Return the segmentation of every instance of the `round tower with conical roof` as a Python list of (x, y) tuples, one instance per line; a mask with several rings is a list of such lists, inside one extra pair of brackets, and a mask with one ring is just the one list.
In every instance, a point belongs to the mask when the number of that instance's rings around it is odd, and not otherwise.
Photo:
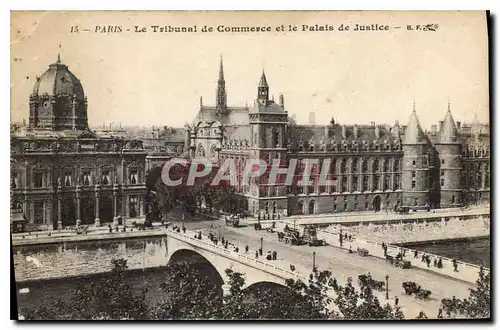
[(402, 180), (403, 198), (402, 205), (410, 207), (412, 209), (423, 209), (430, 206), (429, 199), (429, 157), (428, 159), (430, 143), (427, 137), (422, 130), (414, 107), (409, 122), (405, 129), (402, 145), (403, 147), (402, 172)]
[(462, 204), (462, 197), (461, 174), (462, 168), (461, 143), (459, 133), (451, 113), (450, 104), (448, 104), (448, 110), (439, 130), (438, 138), (434, 145), (438, 154), (439, 159), (440, 177), (439, 183), (440, 191), (440, 207), (455, 207)]

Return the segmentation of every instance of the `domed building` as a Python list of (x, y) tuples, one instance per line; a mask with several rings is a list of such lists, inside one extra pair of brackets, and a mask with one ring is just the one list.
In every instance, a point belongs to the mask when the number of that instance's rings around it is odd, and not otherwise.
[(127, 218), (139, 218), (144, 216), (144, 207), (146, 151), (141, 140), (126, 138), (112, 131), (104, 132), (95, 132), (90, 130), (88, 124), (88, 102), (81, 82), (59, 58), (36, 80), (32, 93), (29, 97), (29, 123), (26, 131), (15, 131), (11, 133), (11, 199), (12, 209), (18, 213), (22, 210), (26, 221), (41, 229), (56, 229), (81, 224), (101, 226), (105, 223), (115, 223)]
[(30, 97), (30, 112), (29, 125), (34, 128), (44, 128), (54, 130), (84, 130), (88, 128), (87, 105), (87, 100), (84, 94), (83, 86), (77, 77), (69, 70), (67, 65), (61, 63), (60, 56), (58, 56), (57, 61), (49, 66), (49, 68), (37, 79)]

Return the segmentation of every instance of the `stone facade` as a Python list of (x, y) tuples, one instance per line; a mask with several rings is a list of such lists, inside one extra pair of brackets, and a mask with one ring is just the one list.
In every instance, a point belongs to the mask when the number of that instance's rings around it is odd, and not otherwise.
[(80, 224), (94, 224), (98, 226), (105, 222), (111, 222), (119, 216), (126, 218), (134, 218), (144, 216), (143, 207), (145, 188), (145, 160), (147, 153), (141, 140), (124, 138), (111, 132), (95, 132), (88, 129), (87, 108), (87, 100), (80, 82), (58, 58), (38, 80), (30, 97), (30, 109), (29, 126), (24, 130), (14, 130), (11, 134), (11, 204), (14, 212), (22, 211), (27, 221), (36, 224), (40, 228), (59, 228)]
[[(239, 179), (248, 160), (256, 158), (269, 162), (279, 158), (279, 165), (288, 165), (292, 160), (297, 161), (296, 177), (301, 177), (305, 168), (303, 159), (319, 159), (319, 163), (313, 166), (311, 175), (312, 183), (306, 187), (295, 184), (288, 186), (271, 186), (262, 178), (243, 187), (239, 180), (235, 190), (247, 200), (245, 207), (252, 213), (277, 214), (307, 214), (390, 209), (407, 206), (413, 209), (422, 209), (459, 206), (489, 200), (489, 127), (476, 122), (469, 126), (454, 122), (450, 107), (438, 130), (436, 126), (429, 132), (422, 130), (415, 107), (406, 126), (370, 123), (370, 125), (343, 125), (331, 120), (330, 125), (299, 125), (286, 113), (283, 94), (279, 96), (279, 103), (270, 98), (269, 87), (264, 72), (257, 88), (257, 95), (253, 107), (228, 107), (221, 59), (216, 95), (216, 106), (208, 107), (201, 104), (193, 125), (186, 127), (186, 146), (192, 156), (204, 156), (217, 160), (221, 165), (227, 158), (235, 160), (237, 170), (235, 174)], [(318, 184), (320, 170), (327, 159), (330, 163), (329, 174), (335, 184), (327, 186)]]

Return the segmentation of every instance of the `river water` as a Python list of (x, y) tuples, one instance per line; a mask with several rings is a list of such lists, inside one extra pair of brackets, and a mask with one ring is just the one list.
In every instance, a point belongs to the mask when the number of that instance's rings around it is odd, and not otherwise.
[(490, 261), (491, 256), (490, 252), (490, 238), (484, 238), (473, 238), (465, 240), (452, 240), (430, 243), (405, 244), (405, 247), (422, 251), (458, 260), (477, 265), (481, 265), (490, 269)]

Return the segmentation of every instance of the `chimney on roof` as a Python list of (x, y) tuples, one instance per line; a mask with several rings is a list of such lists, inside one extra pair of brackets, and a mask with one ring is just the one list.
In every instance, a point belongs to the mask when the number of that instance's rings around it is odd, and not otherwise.
[(379, 139), (380, 137), (380, 127), (381, 126), (377, 125), (375, 127), (375, 133), (376, 139)]
[(433, 124), (435, 125), (431, 125), (431, 135), (436, 135), (437, 133), (437, 125)]
[(345, 140), (347, 136), (347, 132), (346, 125), (342, 125), (342, 136), (344, 140)]
[(440, 131), (443, 123), (443, 121), (439, 121), (438, 131)]
[(279, 106), (282, 108), (284, 108), (284, 98), (283, 94), (280, 94), (279, 97)]
[(372, 121), (371, 123), (371, 127), (375, 127), (375, 122)]
[(459, 121), (456, 122), (457, 130), (460, 130), (461, 128), (461, 122)]
[(354, 125), (353, 130), (354, 138), (357, 139), (358, 137), (358, 125)]

